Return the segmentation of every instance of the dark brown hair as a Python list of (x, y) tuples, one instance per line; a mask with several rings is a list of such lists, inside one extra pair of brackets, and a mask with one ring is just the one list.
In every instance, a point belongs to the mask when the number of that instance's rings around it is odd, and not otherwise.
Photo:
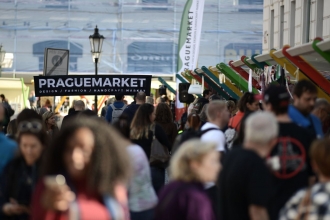
[(313, 83), (308, 80), (300, 80), (295, 86), (293, 92), (293, 94), (297, 96), (299, 98), (301, 97), (303, 93), (308, 92), (313, 94), (317, 94), (317, 88)]
[(66, 169), (64, 161), (64, 154), (69, 141), (78, 130), (82, 128), (88, 128), (93, 133), (94, 139), (94, 147), (90, 162), (89, 170), (87, 172), (87, 185), (89, 190), (93, 190), (102, 195), (105, 194), (109, 194), (113, 195), (114, 186), (119, 182), (127, 182), (130, 172), (130, 166), (127, 151), (126, 153), (126, 148), (129, 144), (118, 132), (107, 124), (104, 120), (97, 118), (91, 118), (84, 116), (77, 116), (76, 120), (71, 121), (67, 126), (63, 127), (53, 142), (46, 154), (43, 166), (43, 176), (48, 175), (66, 174)]
[(187, 120), (188, 124), (189, 122), (189, 127), (195, 130), (198, 130), (201, 124), (201, 120), (198, 114), (194, 113), (190, 114), (189, 113)]
[(238, 102), (238, 107), (239, 111), (244, 112), (248, 111), (247, 103), (251, 104), (255, 102), (256, 101), (253, 93), (247, 92), (240, 98), (240, 100)]
[(140, 106), (136, 112), (131, 124), (131, 128), (130, 137), (131, 139), (135, 139), (148, 138), (150, 127), (152, 124), (151, 120), (150, 119), (151, 114), (154, 112), (154, 106), (150, 104), (146, 103)]
[[(45, 127), (42, 127), (42, 122), (40, 121), (31, 121), (29, 122), (36, 123), (40, 123), (42, 129), (38, 131), (27, 130), (21, 131), (20, 131), (18, 126), (17, 135), (17, 142), (20, 143), (22, 136), (27, 135), (31, 135), (37, 138), (40, 142), (44, 148), (44, 149), (49, 147), (50, 141), (49, 137), (46, 132), (44, 128)], [(23, 123), (25, 122), (20, 122)]]
[(173, 122), (173, 116), (171, 110), (167, 104), (165, 103), (159, 103), (156, 108), (156, 116), (155, 121), (162, 124), (171, 123)]

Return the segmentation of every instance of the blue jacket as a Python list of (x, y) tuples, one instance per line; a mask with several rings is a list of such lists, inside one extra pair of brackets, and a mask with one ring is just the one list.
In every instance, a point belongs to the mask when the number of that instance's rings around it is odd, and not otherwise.
[[(110, 104), (107, 109), (106, 116), (105, 115), (106, 120), (110, 123), (112, 122), (112, 114), (113, 110), (110, 106)], [(122, 108), (125, 104), (125, 103), (120, 101), (116, 101), (112, 104), (116, 107), (114, 108)]]
[(3, 170), (7, 163), (14, 158), (15, 153), (17, 149), (17, 145), (16, 142), (10, 139), (3, 134), (5, 133), (0, 132), (0, 172), (1, 174)]
[(293, 122), (302, 127), (307, 128), (311, 126), (313, 126), (315, 135), (318, 137), (316, 138), (323, 138), (324, 134), (323, 133), (321, 121), (315, 116), (311, 114), (307, 117), (302, 114), (301, 113), (300, 111), (293, 106), (289, 106), (289, 110), (288, 112), (290, 117)]
[(123, 115), (126, 115), (128, 117), (129, 123), (130, 125), (134, 117), (136, 112), (140, 106), (139, 104), (132, 104), (130, 105), (124, 110)]

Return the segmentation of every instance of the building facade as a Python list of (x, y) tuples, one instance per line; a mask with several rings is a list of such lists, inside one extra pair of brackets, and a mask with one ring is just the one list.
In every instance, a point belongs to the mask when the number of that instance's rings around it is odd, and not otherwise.
[(263, 35), (263, 52), (265, 53), (269, 52), (272, 48), (279, 49), (286, 45), (294, 46), (301, 45), (305, 43), (313, 41), (316, 37), (320, 37), (324, 39), (330, 39), (330, 0), (264, 0)]

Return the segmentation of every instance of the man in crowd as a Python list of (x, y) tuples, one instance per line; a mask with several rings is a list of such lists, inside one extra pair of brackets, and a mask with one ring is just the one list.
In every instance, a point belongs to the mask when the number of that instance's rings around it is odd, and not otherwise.
[(114, 103), (109, 105), (107, 111), (106, 116), (106, 120), (110, 123), (114, 123), (118, 120), (120, 116), (123, 112), (127, 106), (123, 101), (124, 99), (124, 95), (120, 94), (116, 94), (118, 95), (115, 95), (115, 99)]
[(217, 101), (212, 101), (208, 104), (206, 112), (208, 120), (202, 127), (201, 130), (202, 132), (211, 129), (213, 129), (203, 134), (201, 138), (202, 141), (213, 142), (217, 143), (217, 148), (219, 152), (224, 152), (225, 150), (225, 138), (224, 134), (220, 129), (224, 128), (228, 123), (229, 119), (229, 112), (225, 102), (224, 101), (216, 100)]
[(146, 102), (146, 94), (143, 92), (138, 92), (135, 99), (136, 103), (134, 104), (129, 105), (123, 112), (128, 118), (129, 123), (131, 123), (137, 110), (140, 106)]
[(62, 123), (61, 127), (65, 126), (66, 123), (78, 115), (78, 113), (79, 113), (85, 110), (85, 105), (84, 101), (80, 100), (76, 100), (73, 105), (74, 111), (70, 114), (64, 117)]
[(211, 90), (206, 89), (206, 90), (203, 91), (203, 97), (199, 98), (196, 104), (195, 103), (193, 109), (195, 113), (200, 114), (200, 113), (202, 110), (204, 106), (204, 105), (209, 103), (209, 99), (212, 94)]
[(289, 115), (292, 121), (300, 126), (305, 128), (309, 130), (315, 138), (322, 138), (323, 136), (322, 126), (320, 120), (315, 116), (311, 114), (314, 108), (315, 102), (317, 98), (317, 89), (315, 85), (311, 82), (307, 80), (300, 80), (295, 86), (293, 92), (293, 97), (294, 101), (292, 106), (289, 107)]
[(283, 86), (279, 86), (271, 85), (265, 90), (263, 104), (264, 110), (274, 113), (279, 125), (279, 134), (277, 143), (268, 156), (270, 162), (272, 173), (273, 196), (270, 201), (268, 210), (271, 220), (278, 220), (280, 210), (281, 210), (289, 199), (299, 190), (303, 188), (308, 187), (309, 179), (313, 174), (311, 170), (309, 155), (309, 149), (314, 137), (304, 128), (292, 122), (288, 114), (288, 110), (290, 99), (287, 89)]
[(317, 98), (312, 114), (319, 118), (322, 124), (323, 131), (324, 133), (328, 133), (330, 126), (330, 106), (329, 102), (325, 99), (323, 98), (319, 98), (318, 100)]
[(7, 137), (5, 135), (2, 130), (2, 123), (5, 119), (5, 108), (1, 102), (0, 105), (0, 148), (0, 174), (6, 165), (14, 156), (15, 152), (17, 149), (17, 144), (12, 140), (11, 140)]
[(271, 175), (265, 163), (265, 159), (269, 154), (274, 145), (276, 144), (278, 132), (278, 124), (274, 115), (267, 112), (256, 112), (247, 118), (245, 129), (245, 138), (242, 148), (236, 148), (232, 150), (226, 155), (220, 177), (219, 187), (220, 209), (220, 219), (232, 220), (247, 219), (255, 220), (257, 219), (268, 220), (267, 207), (271, 194)]
[(6, 135), (7, 131), (7, 128), (11, 118), (14, 114), (15, 112), (12, 108), (5, 96), (6, 95), (2, 94), (0, 95), (2, 106), (4, 107), (5, 111), (5, 115), (3, 121), (2, 119), (3, 131)]
[[(202, 127), (201, 130), (202, 134), (201, 139), (202, 142), (212, 142), (217, 143), (217, 149), (222, 155), (225, 151), (225, 138), (224, 134), (221, 130), (228, 124), (230, 114), (224, 101), (216, 100), (212, 101), (208, 104), (206, 112), (208, 120)], [(217, 188), (214, 182), (209, 182), (205, 187), (213, 205), (214, 211), (217, 212), (217, 204), (218, 202), (216, 197), (217, 193)]]

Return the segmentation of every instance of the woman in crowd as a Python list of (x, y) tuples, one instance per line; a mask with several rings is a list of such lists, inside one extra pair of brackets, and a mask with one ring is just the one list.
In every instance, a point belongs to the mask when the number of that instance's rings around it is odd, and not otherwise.
[[(131, 220), (153, 220), (154, 209), (157, 203), (157, 196), (152, 186), (150, 170), (149, 163), (145, 154), (141, 147), (135, 144), (132, 144), (128, 146), (127, 150), (130, 156), (130, 160), (132, 165), (132, 169), (133, 173), (130, 182), (128, 186), (128, 200)], [(130, 131), (129, 122), (127, 116), (122, 115), (119, 119), (114, 125), (120, 132), (125, 138), (129, 139)]]
[(226, 102), (228, 110), (230, 113), (230, 118), (234, 116), (236, 113), (236, 105), (234, 101), (230, 100), (229, 100)]
[[(151, 148), (154, 138), (158, 140), (163, 146), (167, 147), (170, 152), (171, 150), (171, 145), (169, 141), (165, 132), (161, 126), (154, 122), (156, 117), (156, 112), (154, 106), (148, 103), (141, 105), (135, 114), (131, 125), (130, 138), (132, 142), (142, 147), (149, 161), (150, 160), (151, 154)], [(156, 166), (151, 166), (153, 186), (154, 186), (156, 192), (158, 192), (165, 182), (165, 169), (163, 169), (167, 166), (167, 162)], [(158, 167), (162, 164), (162, 168)]]
[(50, 138), (53, 138), (59, 130), (57, 126), (56, 119), (56, 114), (52, 112), (48, 111), (42, 115), (42, 116), (44, 124), (46, 128), (46, 131)]
[(328, 219), (330, 211), (330, 147), (330, 139), (317, 140), (312, 146), (310, 153), (312, 164), (313, 170), (317, 175), (319, 182), (310, 188), (308, 189), (304, 189), (298, 192), (290, 199), (282, 210), (280, 214), (280, 220), (313, 219)]
[(95, 219), (99, 220), (118, 219), (126, 220), (129, 219), (126, 201), (127, 193), (124, 186), (126, 184), (129, 174), (129, 161), (127, 153), (125, 150), (129, 143), (125, 140), (113, 129), (105, 122), (101, 119), (91, 118), (80, 116), (65, 127), (59, 133), (58, 138), (54, 139), (52, 144), (49, 150), (45, 156), (43, 167), (43, 181), (39, 181), (33, 198), (32, 215), (32, 219), (75, 219), (86, 220)]
[(257, 99), (256, 98), (254, 94), (249, 92), (246, 92), (240, 99), (237, 106), (239, 111), (236, 114), (236, 115), (231, 118), (229, 122), (229, 127), (233, 128), (237, 131), (240, 131), (241, 121), (245, 114), (249, 112), (253, 112), (259, 110), (259, 100)]
[(175, 123), (173, 122), (173, 118), (172, 113), (169, 107), (166, 103), (160, 103), (156, 108), (156, 115), (155, 122), (161, 126), (165, 132), (170, 143), (172, 146), (174, 143), (174, 141), (177, 135), (177, 127)]
[(13, 140), (17, 139), (16, 138), (15, 136), (17, 132), (17, 119), (14, 119), (10, 121), (7, 128), (7, 132), (6, 136)]
[(194, 135), (199, 131), (201, 124), (201, 120), (199, 116), (195, 113), (191, 113), (193, 114), (188, 115), (186, 126), (186, 130), (183, 133), (181, 138), (180, 143), (181, 144), (187, 140), (193, 135)]
[[(172, 113), (170, 108), (168, 104), (166, 103), (160, 103), (156, 108), (156, 115), (155, 122), (161, 126), (165, 132), (170, 143), (172, 148), (174, 144), (177, 133), (178, 133), (177, 126), (174, 122)], [(168, 172), (167, 168), (168, 164), (167, 164), (165, 169), (164, 166), (158, 166), (159, 172), (161, 174), (165, 173), (165, 183), (169, 182), (168, 181)]]
[(236, 131), (236, 135), (234, 139), (233, 146), (234, 147), (241, 147), (243, 143), (245, 135), (245, 125), (247, 118), (254, 112), (248, 111), (244, 114), (244, 115), (240, 122), (239, 127), (240, 127), (239, 131)]
[(202, 109), (200, 114), (199, 115), (199, 116), (201, 120), (201, 127), (208, 121), (206, 113), (207, 111), (208, 104), (205, 104)]
[(156, 214), (157, 220), (214, 220), (215, 218), (209, 198), (205, 193), (204, 184), (208, 182), (212, 182), (216, 180), (220, 169), (219, 155), (216, 149), (216, 143), (206, 143), (195, 140), (185, 142), (179, 149), (172, 159), (170, 169), (171, 170), (172, 182), (165, 187), (161, 192), (159, 198), (159, 202), (156, 208)]
[(6, 166), (1, 177), (0, 193), (1, 219), (21, 220), (25, 219), (29, 219), (30, 207), (30, 202), (33, 190), (38, 180), (38, 173), (40, 166), (40, 162), (42, 153), (48, 143), (48, 137), (43, 128), (41, 121), (36, 120), (30, 122), (26, 121), (20, 122), (18, 126), (18, 134), (17, 138), (19, 146), (19, 155)]
[(178, 135), (172, 148), (172, 154), (173, 156), (182, 143), (190, 138), (192, 134), (196, 134), (196, 132), (198, 132), (200, 128), (201, 122), (199, 115), (195, 113), (191, 113), (193, 114), (189, 114), (187, 118), (187, 122), (186, 122), (184, 127), (185, 127), (181, 134)]

